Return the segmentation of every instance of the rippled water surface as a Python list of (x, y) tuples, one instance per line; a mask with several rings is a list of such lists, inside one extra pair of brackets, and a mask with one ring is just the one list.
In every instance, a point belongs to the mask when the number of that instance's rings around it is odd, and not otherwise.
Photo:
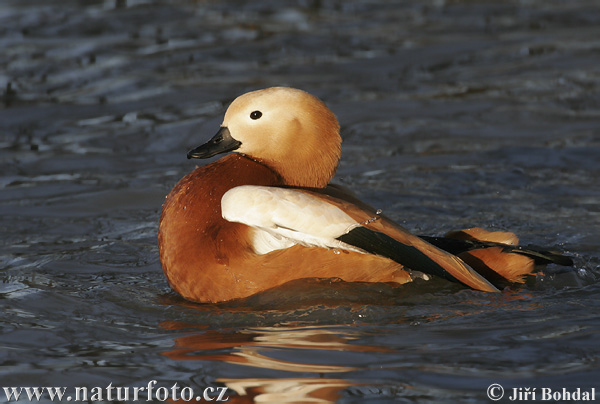
[[(493, 382), (511, 388), (596, 389), (600, 400), (600, 287), (598, 282), (600, 257), (600, 7), (596, 1), (284, 1), (6, 0), (0, 3), (0, 174), (1, 282), (0, 381), (5, 386), (145, 386), (154, 379), (158, 386), (227, 387), (230, 402), (304, 403), (489, 402), (486, 391)], [(361, 197), (420, 235), (474, 226), (518, 232), (523, 243), (563, 249), (576, 259), (575, 269), (565, 272), (553, 267), (524, 286), (495, 295), (467, 290), (440, 281), (420, 282), (395, 288), (385, 285), (348, 285), (333, 281), (301, 281), (235, 304), (215, 306), (186, 303), (170, 291), (159, 266), (156, 236), (161, 203), (174, 183), (195, 166), (184, 154), (213, 135), (229, 102), (241, 92), (274, 85), (299, 87), (320, 96), (341, 119), (344, 155), (335, 180), (353, 189)]]

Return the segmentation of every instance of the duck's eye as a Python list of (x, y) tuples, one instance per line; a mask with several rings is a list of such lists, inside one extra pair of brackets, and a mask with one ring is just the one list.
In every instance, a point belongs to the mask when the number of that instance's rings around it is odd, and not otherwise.
[(255, 120), (259, 119), (262, 115), (262, 112), (258, 111), (253, 111), (252, 113), (251, 111), (250, 118), (254, 120)]

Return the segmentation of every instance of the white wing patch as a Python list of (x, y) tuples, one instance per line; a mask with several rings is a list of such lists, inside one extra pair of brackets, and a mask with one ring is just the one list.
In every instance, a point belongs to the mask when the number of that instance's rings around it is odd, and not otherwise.
[(225, 193), (222, 199), (222, 217), (231, 222), (243, 223), (255, 229), (252, 242), (255, 253), (264, 254), (277, 250), (288, 248), (297, 244), (302, 245), (365, 252), (336, 239), (336, 238), (361, 225), (339, 208), (317, 197), (299, 190), (261, 186), (238, 186)]

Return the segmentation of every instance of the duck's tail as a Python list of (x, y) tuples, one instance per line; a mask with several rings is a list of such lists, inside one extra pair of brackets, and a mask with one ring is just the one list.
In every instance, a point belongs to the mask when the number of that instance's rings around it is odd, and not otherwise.
[(519, 246), (517, 235), (507, 232), (490, 232), (480, 228), (473, 228), (456, 232), (452, 232), (443, 237), (420, 236), (422, 239), (439, 248), (457, 256), (487, 279), (493, 284), (498, 287), (504, 286), (508, 283), (521, 283), (525, 281), (525, 276), (534, 273), (540, 265), (555, 264), (565, 266), (572, 266), (573, 262), (571, 258), (555, 251), (550, 251), (534, 246)]

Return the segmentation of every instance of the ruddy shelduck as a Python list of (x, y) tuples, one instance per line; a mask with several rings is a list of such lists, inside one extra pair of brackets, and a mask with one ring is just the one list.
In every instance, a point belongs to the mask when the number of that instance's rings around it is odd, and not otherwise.
[(522, 282), (524, 276), (535, 270), (535, 263), (555, 262), (569, 265), (569, 259), (558, 254), (521, 249), (514, 233), (490, 232), (477, 228), (452, 233), (442, 237), (420, 237), (412, 234), (353, 196), (341, 187), (330, 184), (341, 156), (340, 126), (333, 112), (319, 99), (301, 90), (283, 87), (274, 87), (245, 94), (234, 100), (226, 111), (221, 128), (211, 140), (187, 153), (189, 158), (209, 158), (222, 153), (230, 153), (216, 161), (195, 169), (176, 184), (164, 202), (159, 229), (159, 251), (163, 270), (172, 288), (186, 299), (198, 302), (219, 302), (246, 297), (293, 280), (305, 278), (338, 278), (347, 282), (380, 282), (404, 284), (418, 277), (439, 276), (481, 291), (496, 292), (510, 282)]

